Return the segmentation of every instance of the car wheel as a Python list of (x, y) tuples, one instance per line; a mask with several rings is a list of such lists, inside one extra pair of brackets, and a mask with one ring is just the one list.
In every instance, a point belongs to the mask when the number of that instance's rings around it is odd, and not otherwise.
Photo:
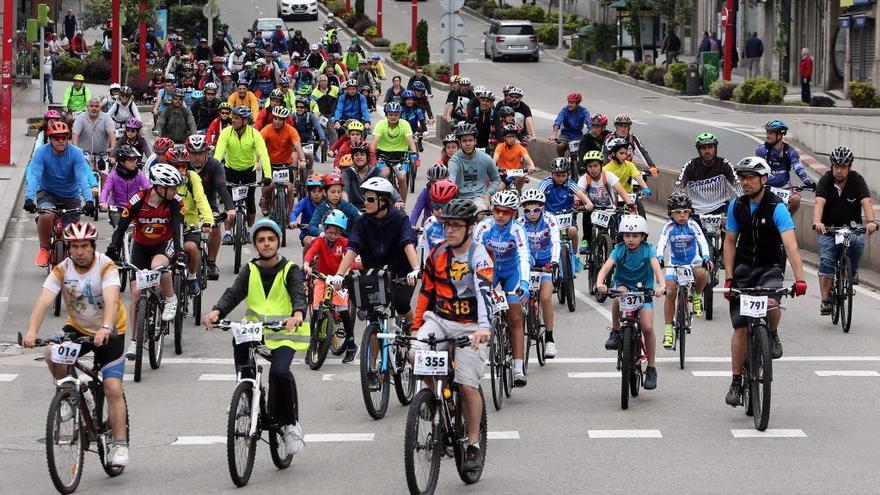
[(540, 57), (538, 53), (535, 53), (531, 58), (532, 61), (538, 63), (540, 59)]
[(495, 62), (499, 60), (499, 57), (495, 54), (494, 50), (494, 48), (490, 54), (490, 57), (493, 62)]

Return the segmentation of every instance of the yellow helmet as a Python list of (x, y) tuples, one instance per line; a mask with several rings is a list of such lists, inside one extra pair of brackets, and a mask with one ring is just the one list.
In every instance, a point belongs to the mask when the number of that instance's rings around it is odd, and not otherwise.
[(347, 125), (347, 131), (350, 132), (354, 130), (355, 131), (359, 131), (363, 133), (365, 129), (365, 127), (363, 123), (357, 120), (351, 120)]
[(73, 81), (85, 81), (84, 76), (81, 74), (77, 74), (73, 77)]

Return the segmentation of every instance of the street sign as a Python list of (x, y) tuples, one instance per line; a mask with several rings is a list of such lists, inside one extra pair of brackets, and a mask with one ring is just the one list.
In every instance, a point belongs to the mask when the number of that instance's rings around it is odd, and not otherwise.
[(721, 12), (720, 22), (722, 27), (727, 27), (729, 20), (729, 11), (727, 7), (725, 6), (726, 7), (722, 7)]
[[(211, 19), (215, 18), (219, 16), (219, 7), (214, 2), (210, 2), (203, 5), (202, 12), (205, 17)], [(209, 10), (213, 4), (213, 10)]]
[(443, 9), (448, 12), (457, 11), (461, 9), (465, 5), (465, 0), (438, 0)]
[(457, 12), (448, 13), (448, 12), (441, 15), (440, 23), (441, 33), (448, 37), (456, 38), (462, 36), (464, 29), (464, 18)]
[(457, 63), (464, 59), (465, 50), (464, 41), (460, 38), (454, 38), (447, 38), (442, 41), (439, 48), (444, 61), (453, 64)]

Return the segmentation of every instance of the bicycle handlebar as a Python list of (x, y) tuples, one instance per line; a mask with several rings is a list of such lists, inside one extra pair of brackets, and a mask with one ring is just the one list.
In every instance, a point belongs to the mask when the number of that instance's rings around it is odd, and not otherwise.
[(865, 226), (861, 224), (855, 224), (854, 222), (849, 225), (851, 226), (831, 227), (826, 227), (826, 234), (842, 233), (863, 234), (867, 231)]
[[(269, 330), (276, 331), (285, 329), (285, 325), (284, 322), (262, 322), (262, 327)], [(232, 328), (233, 324), (241, 322), (237, 322), (229, 320), (220, 320), (212, 325), (222, 330), (227, 331)]]
[(432, 332), (427, 340), (423, 339), (420, 339), (416, 336), (391, 333), (379, 333), (376, 338), (385, 339), (394, 339), (397, 341), (405, 341), (407, 342), (416, 341), (432, 345), (448, 342), (453, 342), (456, 347), (465, 347), (471, 344), (471, 337), (467, 336), (462, 336), (455, 338), (451, 337), (447, 337), (443, 339), (434, 339)]
[(718, 287), (711, 289), (715, 293), (731, 293), (735, 295), (760, 296), (771, 296), (780, 295), (794, 297), (795, 293), (794, 286), (787, 288), (764, 288), (760, 287), (752, 288), (728, 288)]
[[(65, 332), (60, 339), (45, 339), (37, 338), (35, 341), (34, 347), (44, 347), (53, 344), (55, 344), (66, 341), (70, 341), (81, 344), (91, 344), (93, 341), (93, 336), (81, 335), (73, 339), (73, 335), (79, 335), (74, 332)], [(23, 337), (22, 332), (17, 332), (17, 342), (20, 347), (22, 345)]]

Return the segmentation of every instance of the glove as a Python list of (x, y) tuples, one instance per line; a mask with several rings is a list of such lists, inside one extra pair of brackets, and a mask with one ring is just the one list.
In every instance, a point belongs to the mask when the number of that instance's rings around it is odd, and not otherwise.
[(650, 197), (652, 194), (652, 192), (650, 188), (648, 187), (644, 187), (642, 190), (642, 195), (645, 197)]
[(34, 213), (38, 210), (37, 209), (35, 202), (31, 199), (26, 199), (23, 208), (26, 211), (30, 213)]
[(794, 287), (794, 291), (797, 297), (798, 296), (802, 296), (806, 294), (807, 290), (807, 284), (804, 280), (800, 280), (795, 282)]
[[(732, 287), (733, 283), (733, 279), (729, 278), (725, 280), (725, 289), (729, 289)], [(726, 292), (724, 296), (729, 302), (731, 299), (731, 294), (730, 292)]]
[(411, 284), (415, 284), (415, 283), (419, 278), (421, 274), (421, 270), (418, 268), (416, 268), (406, 275), (407, 281)]
[(83, 213), (87, 216), (91, 216), (94, 214), (95, 210), (95, 205), (93, 201), (86, 201), (86, 202), (83, 208)]
[(265, 188), (265, 186), (270, 186), (272, 183), (272, 179), (267, 177), (266, 177), (262, 179), (262, 184)]
[(804, 184), (808, 189), (815, 190), (816, 186), (815, 182), (811, 179), (807, 178), (804, 182)]
[(419, 158), (419, 157), (418, 153), (412, 152), (409, 155), (410, 161), (414, 162), (418, 160)]
[(523, 294), (528, 294), (530, 289), (529, 281), (527, 280), (522, 280), (522, 278), (519, 282), (519, 291)]
[(326, 278), (326, 283), (330, 285), (336, 286), (342, 284), (342, 283), (344, 279), (341, 275), (332, 275), (327, 277)]
[(112, 244), (107, 247), (105, 254), (109, 258), (115, 262), (119, 262), (119, 248)]

